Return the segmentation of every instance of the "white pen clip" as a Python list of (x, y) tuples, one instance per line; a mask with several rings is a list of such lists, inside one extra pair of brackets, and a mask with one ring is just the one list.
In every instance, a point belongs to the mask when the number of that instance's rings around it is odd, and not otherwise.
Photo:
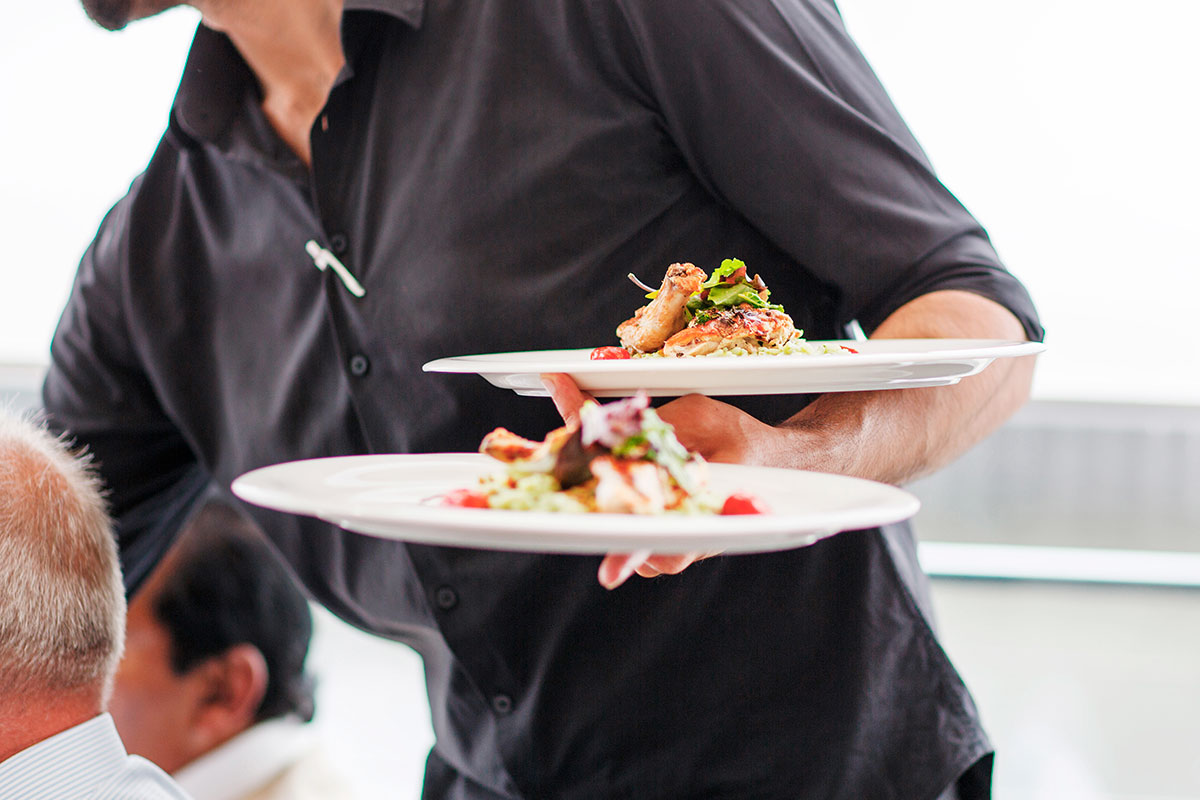
[(305, 245), (306, 252), (310, 255), (315, 265), (319, 270), (324, 271), (327, 267), (331, 267), (349, 291), (355, 296), (362, 298), (365, 294), (365, 289), (338, 258), (329, 250), (321, 246), (314, 240), (308, 240)]

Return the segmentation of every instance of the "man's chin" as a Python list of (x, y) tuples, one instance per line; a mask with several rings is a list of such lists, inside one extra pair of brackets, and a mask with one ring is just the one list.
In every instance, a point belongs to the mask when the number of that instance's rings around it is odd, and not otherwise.
[(82, 6), (87, 14), (95, 23), (109, 31), (120, 31), (131, 22), (157, 14), (167, 9), (181, 4), (181, 0), (81, 0)]

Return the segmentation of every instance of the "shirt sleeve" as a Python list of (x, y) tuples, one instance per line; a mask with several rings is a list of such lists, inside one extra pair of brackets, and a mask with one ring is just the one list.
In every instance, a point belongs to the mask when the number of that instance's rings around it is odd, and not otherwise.
[(151, 384), (139, 366), (136, 348), (128, 336), (124, 318), (126, 244), (131, 193), (104, 218), (97, 236), (83, 257), (68, 301), (51, 343), (51, 361), (43, 388), (43, 403), (51, 426), (89, 451), (105, 484), (116, 526), (127, 592), (132, 593), (163, 556), (209, 482), (186, 441), (158, 404)]
[(900, 305), (926, 292), (960, 288), (983, 295), (1007, 307), (1019, 318), (1031, 340), (1044, 335), (1027, 291), (1004, 267), (981, 226), (937, 178), (930, 163), (847, 32), (832, 0), (619, 0), (635, 51), (633, 77), (658, 109), (666, 129), (697, 177), (718, 199), (733, 208), (832, 291), (843, 323), (856, 318), (869, 332)]

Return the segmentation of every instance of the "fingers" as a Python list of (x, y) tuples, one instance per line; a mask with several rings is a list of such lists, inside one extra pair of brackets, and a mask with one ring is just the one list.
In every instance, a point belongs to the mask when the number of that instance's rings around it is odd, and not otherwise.
[(563, 420), (568, 425), (577, 424), (579, 420), (579, 410), (583, 403), (594, 398), (580, 390), (576, 384), (568, 375), (559, 373), (540, 375), (541, 379)]
[(598, 578), (601, 585), (610, 590), (615, 589), (626, 581), (638, 570), (644, 567), (646, 561), (652, 557), (650, 551), (639, 551), (631, 554), (611, 554), (605, 557), (600, 566), (598, 573)]
[(699, 554), (677, 554), (675, 555), (657, 555), (646, 560), (636, 571), (639, 576), (648, 578), (660, 575), (673, 575), (678, 574), (703, 556)]
[(597, 573), (600, 584), (611, 591), (622, 584), (635, 574), (645, 578), (655, 577), (661, 575), (672, 575), (680, 573), (696, 562), (718, 554), (717, 552), (662, 555), (651, 555), (648, 550), (630, 554), (610, 554), (604, 558)]

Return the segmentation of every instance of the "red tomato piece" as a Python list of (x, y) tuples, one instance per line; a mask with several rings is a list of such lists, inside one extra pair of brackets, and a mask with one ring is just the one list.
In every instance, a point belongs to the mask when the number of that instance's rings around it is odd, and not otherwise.
[(489, 508), (488, 497), (484, 492), (465, 488), (452, 490), (444, 495), (442, 499), (442, 505), (470, 508)]
[(627, 359), (631, 358), (630, 353), (622, 347), (608, 346), (595, 348), (591, 351), (590, 360), (622, 359)]
[(721, 510), (721, 515), (737, 515), (769, 513), (769, 509), (763, 501), (752, 495), (744, 493), (734, 493), (727, 497)]

